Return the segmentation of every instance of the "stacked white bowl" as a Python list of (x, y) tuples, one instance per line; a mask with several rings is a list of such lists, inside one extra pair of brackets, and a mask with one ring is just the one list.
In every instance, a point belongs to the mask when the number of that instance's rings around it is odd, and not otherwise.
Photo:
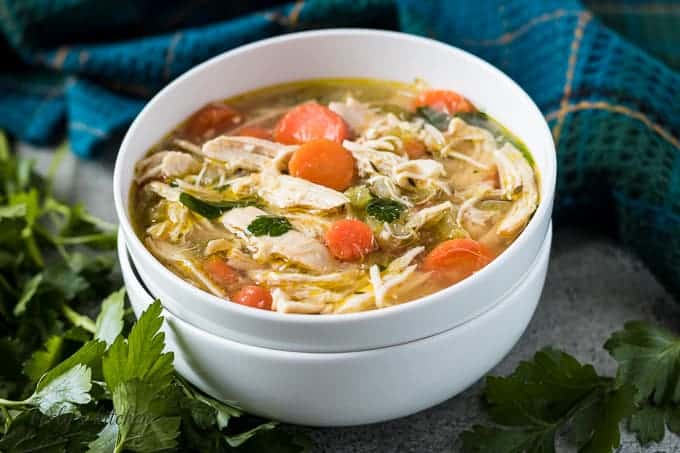
[[(121, 146), (114, 173), (114, 198), (120, 223), (119, 256), (130, 299), (138, 316), (155, 297), (163, 301), (168, 348), (175, 352), (177, 370), (204, 391), (220, 399), (237, 400), (248, 411), (287, 422), (317, 426), (366, 424), (407, 415), (438, 403), (464, 390), (501, 360), (523, 333), (538, 302), (545, 278), (551, 242), (550, 222), (556, 175), (555, 150), (550, 131), (539, 110), (524, 91), (500, 71), (468, 53), (431, 40), (393, 32), (343, 29), (291, 34), (251, 44), (215, 57), (181, 76), (156, 95), (133, 122)], [(165, 268), (148, 251), (133, 230), (129, 216), (129, 194), (136, 162), (161, 138), (197, 109), (209, 102), (273, 84), (322, 77), (364, 77), (408, 82), (421, 77), (433, 87), (455, 89), (520, 137), (532, 152), (540, 179), (541, 204), (524, 231), (510, 247), (484, 269), (456, 285), (416, 301), (379, 310), (345, 315), (293, 315), (252, 309), (220, 299), (189, 284)]]

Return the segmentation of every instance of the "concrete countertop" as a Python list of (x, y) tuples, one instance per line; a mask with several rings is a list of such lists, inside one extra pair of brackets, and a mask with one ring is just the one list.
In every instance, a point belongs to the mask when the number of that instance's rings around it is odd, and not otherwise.
[[(510, 373), (520, 360), (530, 358), (536, 350), (549, 345), (562, 349), (584, 362), (592, 363), (600, 373), (614, 374), (615, 363), (601, 346), (609, 334), (621, 328), (626, 321), (635, 319), (660, 321), (669, 326), (680, 325), (678, 314), (671, 297), (655, 280), (639, 260), (617, 246), (612, 239), (581, 230), (557, 227), (554, 235), (550, 269), (540, 304), (526, 332), (510, 353), (491, 373), (504, 375)], [(412, 416), (380, 424), (348, 428), (304, 429), (316, 442), (315, 452), (349, 453), (456, 452), (460, 450), (456, 442), (459, 433), (474, 424), (484, 422), (480, 399), (482, 384), (478, 382), (465, 392), (437, 406)], [(113, 157), (81, 162), (69, 154), (58, 172), (56, 190), (62, 197), (84, 202), (93, 213), (109, 221), (115, 222), (112, 189)], [(680, 438), (669, 433), (661, 443), (642, 448), (630, 434), (624, 433), (622, 447), (617, 451), (628, 453), (667, 453), (680, 452)], [(39, 167), (46, 168), (52, 152), (21, 145), (20, 153), (37, 158)]]

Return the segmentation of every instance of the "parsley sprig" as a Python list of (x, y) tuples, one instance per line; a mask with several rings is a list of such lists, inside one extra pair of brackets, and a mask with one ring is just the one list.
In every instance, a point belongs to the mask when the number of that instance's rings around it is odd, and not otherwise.
[(487, 377), (484, 396), (493, 426), (475, 426), (461, 435), (463, 447), (466, 452), (520, 453), (525, 452), (555, 452), (556, 437), (565, 433), (580, 452), (596, 453), (612, 451), (620, 446), (620, 427), (622, 423), (635, 434), (642, 445), (661, 441), (667, 430), (680, 434), (680, 338), (664, 328), (645, 322), (630, 322), (608, 339), (604, 346), (619, 364), (616, 377), (599, 376), (592, 366), (582, 364), (566, 353), (552, 349), (545, 349), (535, 354), (532, 360), (521, 362), (515, 371), (507, 377)]
[[(126, 302), (115, 264), (116, 227), (92, 216), (82, 205), (63, 203), (51, 193), (57, 164), (52, 165), (46, 176), (36, 173), (32, 162), (12, 154), (4, 135), (0, 131), (0, 359), (0, 451), (79, 452), (102, 453), (168, 451), (233, 452), (276, 451), (295, 453), (310, 450), (309, 441), (281, 430), (276, 423), (248, 416), (235, 406), (218, 401), (200, 392), (175, 373), (172, 353), (164, 352), (165, 340), (160, 328), (162, 323), (160, 302), (154, 302), (136, 322)], [(68, 150), (63, 146), (54, 157), (57, 163)]]

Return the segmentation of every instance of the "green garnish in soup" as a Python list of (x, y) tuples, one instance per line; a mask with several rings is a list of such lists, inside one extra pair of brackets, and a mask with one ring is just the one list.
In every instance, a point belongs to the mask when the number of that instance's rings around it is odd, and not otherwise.
[(325, 79), (291, 83), (258, 90), (204, 106), (154, 146), (136, 166), (136, 180), (131, 192), (132, 215), (137, 231), (151, 252), (170, 269), (193, 284), (232, 302), (284, 313), (347, 313), (381, 308), (413, 300), (450, 286), (480, 270), (508, 247), (525, 227), (539, 204), (538, 178), (530, 152), (518, 138), (455, 91), (425, 88), (422, 83), (410, 84), (364, 79)]

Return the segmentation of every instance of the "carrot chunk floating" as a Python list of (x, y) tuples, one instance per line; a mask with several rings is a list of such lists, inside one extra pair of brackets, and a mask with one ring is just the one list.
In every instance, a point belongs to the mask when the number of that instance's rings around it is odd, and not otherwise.
[(355, 261), (361, 259), (373, 250), (375, 242), (372, 230), (367, 224), (358, 220), (350, 219), (345, 219), (334, 222), (325, 234), (325, 242), (332, 255), (338, 259), (344, 261)]
[(478, 242), (471, 239), (454, 239), (445, 241), (437, 245), (424, 259), (422, 265), (422, 269), (426, 271), (433, 271), (439, 276), (445, 278), (449, 284), (451, 284), (467, 277), (487, 265), (493, 258), (491, 252)]
[(426, 149), (425, 145), (422, 141), (415, 139), (404, 139), (403, 146), (404, 150), (410, 159), (418, 159), (422, 157), (426, 154)]
[(344, 140), (349, 137), (349, 129), (343, 118), (325, 106), (313, 102), (299, 105), (293, 108), (284, 115), (279, 121), (274, 131), (274, 137), (277, 142), (288, 144), (296, 144), (308, 142), (308, 141), (322, 138), (340, 143)]
[(303, 144), (293, 154), (289, 162), (289, 173), (293, 176), (340, 191), (347, 189), (351, 184), (354, 174), (354, 159), (351, 153), (342, 147), (339, 143), (325, 139), (316, 139)]
[(255, 285), (249, 285), (242, 288), (231, 296), (231, 300), (236, 303), (261, 309), (270, 310), (272, 303), (272, 296), (268, 290), (262, 287)]
[(242, 115), (236, 110), (224, 104), (211, 104), (202, 108), (191, 116), (186, 125), (185, 131), (190, 139), (202, 141), (213, 137), (236, 125), (242, 121)]
[(268, 140), (272, 140), (272, 135), (271, 131), (261, 127), (253, 126), (247, 126), (243, 127), (237, 131), (237, 135), (242, 136), (246, 136)]
[(239, 276), (238, 272), (229, 266), (224, 260), (217, 256), (211, 256), (204, 262), (203, 266), (204, 270), (208, 273), (212, 280), (219, 285), (223, 287), (227, 287), (234, 284), (239, 281)]
[(420, 93), (416, 98), (413, 105), (414, 108), (421, 107), (429, 107), (439, 111), (442, 111), (452, 115), (459, 112), (470, 112), (475, 111), (474, 106), (466, 99), (461, 95), (453, 91), (447, 90), (427, 90)]

